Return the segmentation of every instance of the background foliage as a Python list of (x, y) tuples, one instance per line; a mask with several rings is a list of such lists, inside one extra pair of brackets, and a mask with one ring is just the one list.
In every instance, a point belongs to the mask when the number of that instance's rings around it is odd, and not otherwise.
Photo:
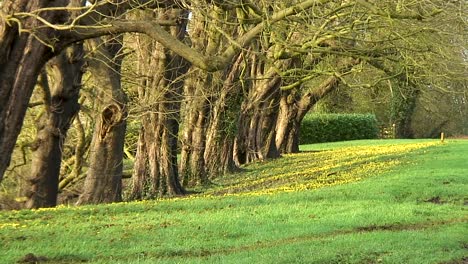
[(377, 120), (375, 115), (371, 114), (310, 114), (305, 117), (301, 125), (301, 129), (300, 140), (301, 144), (309, 144), (323, 142), (329, 142), (362, 139), (373, 139), (378, 137), (379, 131)]

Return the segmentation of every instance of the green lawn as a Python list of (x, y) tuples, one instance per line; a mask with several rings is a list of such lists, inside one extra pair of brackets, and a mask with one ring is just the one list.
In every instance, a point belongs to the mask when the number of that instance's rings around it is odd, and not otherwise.
[(0, 263), (16, 263), (30, 253), (29, 260), (41, 260), (47, 263), (313, 263), (468, 263), (468, 216), (467, 211), (468, 195), (468, 140), (451, 140), (443, 144), (433, 140), (402, 141), (396, 140), (366, 140), (302, 146), (304, 152), (272, 161), (253, 164), (244, 168), (243, 172), (219, 178), (204, 193), (185, 198), (72, 208), (5, 212), (0, 212)]

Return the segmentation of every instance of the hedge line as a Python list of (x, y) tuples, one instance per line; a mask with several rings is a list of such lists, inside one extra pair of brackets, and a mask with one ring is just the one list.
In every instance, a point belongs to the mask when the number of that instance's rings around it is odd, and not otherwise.
[(301, 124), (300, 133), (300, 144), (309, 144), (323, 142), (343, 141), (347, 140), (366, 139), (371, 139), (378, 138), (379, 132), (378, 123), (375, 115), (371, 114), (310, 114), (305, 117)]

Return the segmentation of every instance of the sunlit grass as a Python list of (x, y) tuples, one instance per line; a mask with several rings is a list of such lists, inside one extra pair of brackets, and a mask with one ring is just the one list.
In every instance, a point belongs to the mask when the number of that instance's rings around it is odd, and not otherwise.
[[(244, 172), (222, 178), (207, 194), (175, 199), (104, 205), (4, 212), (0, 212), (0, 263), (14, 263), (31, 253), (49, 263), (307, 263), (416, 263), (462, 263), (468, 252), (467, 225), (468, 141), (459, 140), (444, 144), (434, 141), (368, 141), (313, 145), (312, 149), (324, 151), (290, 155), (278, 160), (259, 163), (246, 167)], [(327, 179), (327, 173), (332, 184), (317, 179)], [(225, 192), (231, 188), (237, 191)]]
[[(302, 148), (318, 148), (322, 150), (315, 152), (304, 152), (297, 154), (289, 154), (280, 159), (264, 163), (259, 163), (248, 166), (242, 176), (234, 174), (215, 180), (218, 187), (208, 191), (204, 194), (260, 194), (314, 189), (353, 182), (374, 175), (388, 171), (401, 164), (400, 158), (414, 151), (440, 144), (434, 141), (403, 144), (393, 144), (375, 145), (377, 141), (373, 141), (363, 141), (368, 143), (363, 145), (343, 147), (343, 142), (340, 148), (334, 148), (336, 144), (322, 144), (310, 145)], [(355, 141), (354, 144), (360, 144), (360, 141)], [(324, 146), (329, 146), (329, 149), (324, 149)], [(346, 144), (353, 144), (352, 141)]]

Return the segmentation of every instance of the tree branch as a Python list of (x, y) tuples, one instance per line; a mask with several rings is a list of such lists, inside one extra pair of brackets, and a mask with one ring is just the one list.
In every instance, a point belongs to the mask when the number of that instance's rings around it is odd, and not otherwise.
[(422, 20), (426, 18), (434, 16), (444, 11), (440, 9), (437, 9), (432, 12), (428, 14), (414, 13), (404, 13), (386, 12), (380, 9), (376, 6), (369, 2), (365, 0), (356, 0), (356, 3), (364, 7), (376, 15), (387, 17), (395, 19), (411, 19)]
[(284, 19), (289, 16), (292, 16), (310, 8), (325, 4), (332, 0), (306, 0), (288, 8), (279, 11), (273, 14), (270, 19), (263, 21), (234, 41), (240, 45), (230, 45), (222, 55), (214, 57), (207, 57), (193, 49), (181, 41), (173, 37), (156, 22), (152, 21), (114, 21), (107, 25), (100, 27), (80, 27), (68, 32), (70, 35), (68, 39), (74, 42), (110, 34), (116, 34), (130, 32), (136, 32), (146, 34), (166, 47), (184, 58), (197, 67), (212, 72), (220, 70), (230, 63), (233, 57), (239, 53), (241, 49), (246, 47), (250, 43), (268, 26)]

